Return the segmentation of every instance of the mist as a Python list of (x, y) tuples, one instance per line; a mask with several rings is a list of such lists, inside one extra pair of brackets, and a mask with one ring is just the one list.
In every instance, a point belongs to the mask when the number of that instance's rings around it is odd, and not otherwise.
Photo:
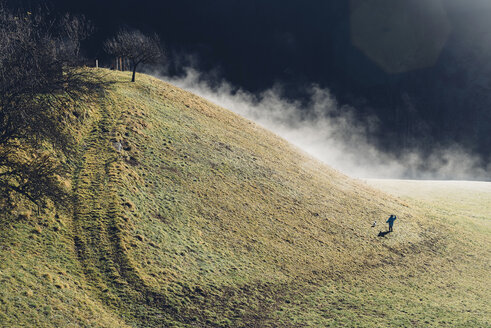
[(355, 119), (355, 109), (338, 103), (329, 90), (315, 85), (311, 86), (309, 92), (310, 96), (307, 102), (292, 101), (283, 98), (281, 85), (276, 85), (258, 94), (254, 94), (235, 87), (226, 81), (205, 75), (189, 67), (182, 76), (176, 77), (154, 74), (159, 78), (198, 95), (216, 104), (255, 122), (285, 139), (302, 150), (330, 166), (350, 176), (358, 178), (373, 178), (451, 180), (490, 180), (491, 164), (483, 163), (479, 156), (469, 153), (459, 145), (443, 147), (434, 146), (430, 155), (424, 155), (417, 149), (404, 150), (399, 156), (380, 150), (371, 137), (379, 129), (383, 128), (376, 117), (370, 117), (363, 120)]

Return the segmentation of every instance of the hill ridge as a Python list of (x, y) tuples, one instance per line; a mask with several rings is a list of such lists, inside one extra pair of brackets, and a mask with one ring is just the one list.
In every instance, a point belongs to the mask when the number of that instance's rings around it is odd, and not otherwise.
[[(20, 222), (9, 232), (23, 244), (12, 241), (16, 254), (0, 252), (5, 264), (0, 266), (0, 281), (14, 281), (0, 297), (0, 319), (9, 320), (14, 307), (23, 308), (26, 313), (20, 321), (43, 326), (63, 326), (75, 321), (81, 326), (107, 327), (122, 326), (228, 327), (367, 326), (427, 326), (426, 317), (431, 316), (430, 325), (442, 326), (442, 318), (449, 318), (449, 326), (483, 325), (490, 316), (470, 319), (454, 311), (460, 306), (440, 304), (445, 295), (435, 291), (445, 277), (477, 309), (483, 304), (473, 300), (470, 293), (483, 295), (485, 279), (468, 272), (477, 286), (460, 283), (452, 266), (460, 263), (464, 251), (482, 255), (486, 247), (473, 250), (467, 243), (458, 239), (450, 217), (381, 192), (331, 169), (303, 153), (277, 136), (233, 113), (169, 84), (143, 74), (136, 83), (126, 82), (127, 73), (107, 72), (106, 78), (114, 82), (94, 104), (88, 105), (86, 122), (75, 131), (79, 144), (71, 185), (74, 192), (74, 207), (72, 213), (57, 213), (48, 209), (38, 221)], [(384, 216), (398, 214), (394, 233), (379, 238), (379, 231), (384, 230)], [(29, 292), (17, 303), (14, 292), (26, 286), (39, 292)], [(56, 309), (38, 311), (42, 306), (43, 294)], [(35, 262), (32, 255), (36, 247), (46, 253)], [(482, 270), (482, 265), (472, 261), (475, 270)], [(70, 300), (62, 304), (55, 302), (57, 298)], [(377, 228), (370, 227), (374, 219), (379, 221)], [(475, 235), (485, 241), (488, 235)]]

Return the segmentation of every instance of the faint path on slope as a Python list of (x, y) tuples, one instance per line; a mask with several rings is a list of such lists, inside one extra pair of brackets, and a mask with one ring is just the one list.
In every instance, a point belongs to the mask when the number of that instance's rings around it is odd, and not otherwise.
[(120, 175), (119, 154), (111, 144), (111, 137), (118, 126), (116, 117), (109, 109), (110, 104), (102, 104), (98, 116), (94, 121), (90, 133), (82, 143), (82, 149), (73, 179), (74, 201), (74, 241), (76, 252), (88, 282), (94, 289), (96, 293), (107, 305), (121, 313), (121, 309), (129, 312), (130, 316), (150, 323), (148, 320), (161, 322), (166, 313), (173, 312), (167, 305), (165, 298), (147, 286), (139, 275), (125, 251), (125, 222), (122, 216), (122, 201), (118, 194), (118, 187), (121, 183)]

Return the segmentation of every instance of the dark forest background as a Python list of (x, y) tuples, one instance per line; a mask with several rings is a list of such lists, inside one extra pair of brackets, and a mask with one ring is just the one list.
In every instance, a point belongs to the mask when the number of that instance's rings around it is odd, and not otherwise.
[[(390, 72), (370, 58), (360, 47), (353, 44), (353, 8), (361, 1), (333, 0), (294, 1), (290, 0), (256, 0), (240, 1), (220, 0), (194, 1), (106, 0), (64, 1), (52, 0), (48, 6), (52, 11), (82, 13), (93, 22), (97, 29), (93, 37), (85, 43), (85, 55), (91, 60), (99, 59), (102, 64), (111, 65), (100, 44), (121, 26), (128, 26), (159, 34), (167, 50), (166, 73), (172, 76), (182, 74), (185, 67), (191, 65), (200, 71), (228, 81), (234, 86), (256, 93), (278, 84), (282, 85), (285, 97), (297, 100), (307, 99), (309, 89), (313, 83), (330, 90), (342, 105), (354, 106), (360, 118), (374, 114), (380, 122), (380, 128), (373, 137), (380, 149), (395, 153), (412, 149), (427, 153), (436, 148), (458, 144), (472, 153), (481, 155), (484, 167), (491, 157), (491, 2), (482, 0), (436, 0), (427, 2), (443, 8), (444, 18), (425, 15), (425, 8), (419, 8), (406, 24), (406, 30), (394, 43), (394, 52), (406, 50), (395, 49), (411, 30), (423, 26), (441, 26), (443, 21), (448, 27), (437, 56), (424, 67), (418, 67), (399, 72)], [(41, 1), (9, 1), (12, 6), (37, 6)], [(390, 6), (384, 13), (385, 17), (392, 16)], [(407, 1), (420, 7), (423, 1)]]

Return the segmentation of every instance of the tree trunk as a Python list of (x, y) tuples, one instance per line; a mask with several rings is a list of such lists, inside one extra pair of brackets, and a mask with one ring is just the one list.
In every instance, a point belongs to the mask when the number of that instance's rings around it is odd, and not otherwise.
[(134, 66), (133, 64), (133, 68), (132, 81), (130, 82), (135, 82), (136, 69), (137, 65), (136, 63)]

